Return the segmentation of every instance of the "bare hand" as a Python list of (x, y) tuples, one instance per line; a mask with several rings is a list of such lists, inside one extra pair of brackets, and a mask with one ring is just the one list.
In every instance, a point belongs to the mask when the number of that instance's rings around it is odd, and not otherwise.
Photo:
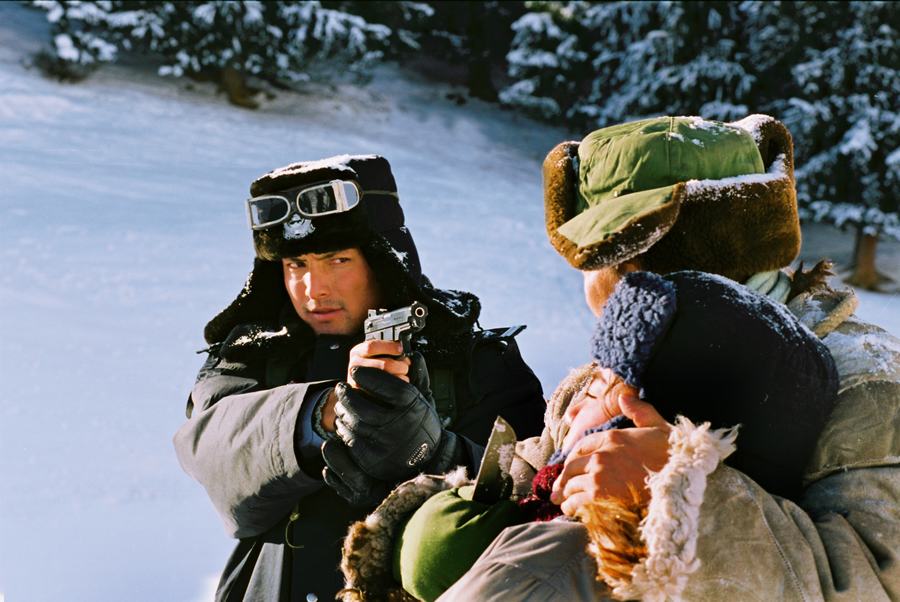
[(668, 458), (668, 438), (671, 427), (650, 404), (622, 395), (618, 400), (623, 414), (633, 421), (637, 427), (595, 433), (580, 440), (569, 455), (562, 473), (554, 484), (550, 500), (559, 505), (567, 516), (575, 516), (579, 508), (585, 504), (604, 497), (615, 497), (627, 502), (632, 501), (632, 489), (644, 503), (650, 498), (645, 481), (648, 471), (658, 471), (664, 466)]
[(402, 344), (398, 341), (374, 340), (368, 340), (354, 346), (350, 351), (347, 372), (347, 382), (351, 387), (358, 388), (352, 376), (353, 368), (360, 366), (365, 366), (382, 370), (408, 383), (409, 379), (408, 374), (411, 363), (409, 357), (399, 357), (403, 354)]
[(638, 391), (626, 383), (608, 368), (595, 367), (592, 380), (582, 395), (570, 403), (563, 418), (569, 429), (562, 445), (562, 450), (570, 450), (588, 429), (602, 425), (622, 413), (619, 402), (619, 397), (626, 396), (638, 400)]
[(322, 407), (321, 422), (321, 427), (327, 432), (332, 433), (336, 431), (336, 419), (335, 406), (338, 399), (333, 388), (328, 391), (326, 401)]

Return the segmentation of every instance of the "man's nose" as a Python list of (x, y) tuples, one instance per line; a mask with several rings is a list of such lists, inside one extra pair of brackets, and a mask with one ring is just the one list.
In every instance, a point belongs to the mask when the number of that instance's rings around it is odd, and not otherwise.
[(328, 276), (319, 270), (311, 269), (304, 275), (304, 281), (307, 297), (311, 299), (321, 298), (328, 295), (330, 288)]

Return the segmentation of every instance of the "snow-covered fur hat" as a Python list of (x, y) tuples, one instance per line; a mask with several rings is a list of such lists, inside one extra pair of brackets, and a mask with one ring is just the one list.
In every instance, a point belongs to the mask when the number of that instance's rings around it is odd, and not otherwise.
[(790, 133), (782, 123), (766, 115), (752, 115), (740, 121), (725, 124), (696, 117), (659, 117), (596, 130), (579, 142), (562, 142), (549, 152), (543, 164), (546, 227), (552, 245), (578, 270), (595, 270), (640, 256), (644, 269), (660, 273), (689, 269), (717, 273), (742, 282), (754, 273), (788, 266), (800, 250), (800, 235), (793, 166), (793, 149)]
[[(416, 300), (428, 305), (429, 316), (422, 334), (434, 339), (469, 331), (480, 313), (480, 304), (476, 296), (468, 292), (436, 289), (422, 272), (417, 250), (411, 234), (405, 225), (396, 185), (389, 162), (383, 157), (375, 155), (341, 155), (315, 161), (297, 162), (271, 171), (254, 180), (249, 189), (252, 197), (276, 193), (307, 184), (314, 184), (339, 179), (355, 181), (363, 193), (357, 206), (348, 211), (302, 220), (302, 224), (290, 221), (252, 232), (256, 256), (253, 269), (242, 291), (234, 301), (207, 324), (203, 335), (210, 344), (224, 342), (236, 325), (251, 324), (254, 331), (266, 328), (262, 324), (275, 322), (288, 302), (283, 280), (281, 259), (312, 252), (319, 253), (347, 248), (359, 248), (375, 274), (385, 307), (392, 309)], [(284, 337), (242, 337), (271, 344)], [(303, 325), (294, 320), (302, 334), (311, 335)]]
[(271, 194), (301, 186), (321, 183), (337, 179), (354, 181), (360, 188), (362, 195), (358, 205), (349, 211), (305, 219), (294, 219), (265, 229), (253, 231), (254, 247), (259, 258), (273, 261), (310, 252), (322, 252), (353, 247), (365, 247), (376, 235), (385, 238), (395, 250), (404, 254), (408, 270), (415, 280), (422, 274), (417, 253), (411, 236), (404, 225), (404, 214), (399, 202), (396, 184), (388, 161), (383, 157), (375, 155), (340, 155), (320, 160), (298, 162), (270, 171), (251, 183), (250, 192), (253, 197)]
[(826, 346), (781, 304), (721, 276), (693, 271), (681, 271), (662, 276), (649, 272), (633, 272), (624, 276), (604, 307), (592, 341), (594, 360), (637, 389), (671, 423), (680, 414), (697, 423), (709, 421), (714, 429), (742, 424), (736, 452), (728, 461), (772, 493), (793, 498), (800, 490), (803, 471), (837, 397), (838, 377), (834, 362)]

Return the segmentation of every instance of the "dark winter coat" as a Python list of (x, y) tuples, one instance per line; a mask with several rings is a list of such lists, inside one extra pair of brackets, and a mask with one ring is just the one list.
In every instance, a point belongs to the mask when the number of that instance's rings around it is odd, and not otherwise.
[[(343, 337), (311, 337), (288, 305), (275, 325), (237, 325), (222, 344), (213, 346), (189, 399), (189, 419), (175, 435), (176, 452), (184, 469), (205, 487), (229, 533), (241, 541), (225, 567), (216, 600), (305, 600), (311, 592), (320, 600), (331, 600), (343, 584), (338, 568), (342, 540), (350, 524), (366, 515), (372, 508), (352, 508), (321, 481), (317, 450), (295, 450), (295, 436), (302, 402), (332, 385), (346, 373), (349, 349), (358, 341)], [(491, 331), (469, 331), (452, 336), (419, 339), (428, 366), (437, 408), (448, 429), (464, 438), (469, 474), (474, 474), (495, 417), (501, 414), (520, 434), (538, 434), (542, 428), (545, 405), (538, 380), (523, 361), (514, 340)]]

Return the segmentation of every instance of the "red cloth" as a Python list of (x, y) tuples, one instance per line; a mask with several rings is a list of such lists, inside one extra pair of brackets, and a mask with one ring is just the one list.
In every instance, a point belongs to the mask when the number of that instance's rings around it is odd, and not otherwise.
[(550, 501), (550, 496), (553, 484), (563, 470), (563, 462), (544, 466), (535, 476), (532, 483), (532, 494), (517, 502), (529, 521), (545, 522), (562, 515), (561, 508)]

